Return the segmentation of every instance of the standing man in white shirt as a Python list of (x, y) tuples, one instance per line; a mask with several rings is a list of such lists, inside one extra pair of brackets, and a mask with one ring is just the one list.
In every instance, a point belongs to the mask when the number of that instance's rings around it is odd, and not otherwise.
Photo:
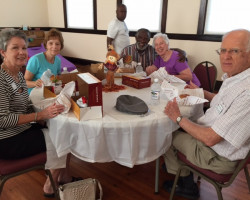
[(123, 4), (122, 4), (118, 6), (116, 12), (116, 18), (112, 20), (109, 24), (107, 32), (107, 48), (109, 48), (109, 45), (113, 45), (115, 50), (119, 55), (123, 49), (124, 48), (130, 44), (129, 35), (129, 31), (124, 21), (126, 17), (127, 13), (127, 9), (125, 5)]

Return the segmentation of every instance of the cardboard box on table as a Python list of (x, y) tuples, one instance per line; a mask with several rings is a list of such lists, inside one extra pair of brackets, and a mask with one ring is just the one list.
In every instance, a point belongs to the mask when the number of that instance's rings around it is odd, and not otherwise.
[(106, 79), (105, 78), (105, 76), (103, 63), (96, 63), (94, 64), (82, 66), (79, 69), (78, 67), (79, 72), (84, 73), (88, 72), (100, 80)]
[[(101, 81), (89, 73), (68, 73), (70, 74), (65, 74), (59, 75), (58, 79), (62, 80), (62, 83), (65, 84), (71, 81), (76, 81), (76, 87), (79, 91), (79, 95), (71, 97), (71, 108), (78, 120), (88, 120), (93, 119), (102, 118), (103, 112), (103, 110), (102, 105), (103, 107), (102, 98), (102, 85)], [(81, 96), (85, 96), (88, 100), (88, 107), (83, 108), (79, 107), (76, 102)], [(44, 92), (44, 97), (46, 98), (53, 97), (57, 96), (50, 90), (53, 88), (49, 87), (45, 87)]]
[(123, 75), (122, 78), (122, 84), (139, 89), (146, 88), (146, 87), (150, 87), (151, 83), (151, 78), (138, 77), (127, 75)]

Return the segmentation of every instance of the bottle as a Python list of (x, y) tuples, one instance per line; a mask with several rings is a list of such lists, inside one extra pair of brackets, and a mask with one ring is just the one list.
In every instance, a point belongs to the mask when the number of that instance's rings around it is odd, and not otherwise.
[(160, 95), (161, 87), (159, 81), (159, 79), (157, 78), (155, 78), (153, 84), (151, 86), (151, 105), (158, 105), (160, 102)]
[(141, 63), (139, 63), (141, 62), (137, 63), (136, 69), (136, 73), (144, 72), (143, 71), (143, 69)]
[(63, 72), (62, 70), (61, 74), (68, 74), (69, 73), (67, 69), (67, 67), (63, 67)]

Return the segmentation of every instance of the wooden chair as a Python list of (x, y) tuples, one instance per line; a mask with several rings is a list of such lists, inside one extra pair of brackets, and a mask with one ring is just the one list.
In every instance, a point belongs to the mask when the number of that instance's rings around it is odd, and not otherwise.
[(46, 169), (45, 169), (46, 157), (46, 152), (44, 152), (33, 156), (21, 159), (15, 160), (6, 160), (0, 159), (0, 196), (3, 189), (5, 182), (9, 179), (23, 174), (33, 170), (37, 170), (41, 169), (44, 170), (49, 177), (55, 194), (56, 199), (60, 200), (59, 199), (59, 198), (54, 180), (53, 179), (50, 170)]
[(184, 164), (180, 166), (176, 175), (174, 183), (171, 192), (170, 196), (170, 200), (173, 200), (173, 198), (175, 191), (176, 185), (177, 183), (182, 169), (187, 169), (198, 175), (198, 179), (201, 177), (210, 183), (215, 187), (217, 194), (219, 200), (223, 200), (222, 194), (221, 189), (222, 191), (222, 188), (230, 186), (231, 184), (235, 179), (239, 172), (240, 172), (243, 168), (245, 173), (249, 191), (250, 193), (250, 179), (247, 164), (250, 164), (250, 151), (248, 154), (245, 159), (239, 161), (237, 166), (234, 172), (230, 174), (220, 174), (213, 172), (213, 171), (201, 168), (193, 164), (189, 161), (186, 158), (182, 153), (178, 152), (177, 154), (179, 158)]
[(212, 63), (208, 61), (204, 61), (204, 62), (199, 63), (194, 69), (193, 71), (195, 75), (196, 75), (199, 80), (201, 84), (201, 87), (206, 90), (212, 92), (214, 92), (215, 83), (216, 83), (217, 74), (217, 70), (216, 66)]

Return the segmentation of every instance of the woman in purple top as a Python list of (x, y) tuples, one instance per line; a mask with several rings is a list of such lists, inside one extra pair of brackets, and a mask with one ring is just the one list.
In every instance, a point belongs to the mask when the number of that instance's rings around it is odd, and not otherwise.
[(173, 75), (187, 82), (188, 83), (191, 81), (198, 86), (200, 86), (200, 82), (196, 76), (191, 70), (187, 63), (187, 61), (181, 62), (179, 60), (178, 52), (173, 50), (169, 50), (169, 40), (167, 35), (166, 34), (158, 33), (153, 38), (153, 45), (158, 55), (153, 65), (146, 67), (146, 71), (148, 75), (157, 70), (161, 67), (165, 67), (166, 71), (171, 75)]

